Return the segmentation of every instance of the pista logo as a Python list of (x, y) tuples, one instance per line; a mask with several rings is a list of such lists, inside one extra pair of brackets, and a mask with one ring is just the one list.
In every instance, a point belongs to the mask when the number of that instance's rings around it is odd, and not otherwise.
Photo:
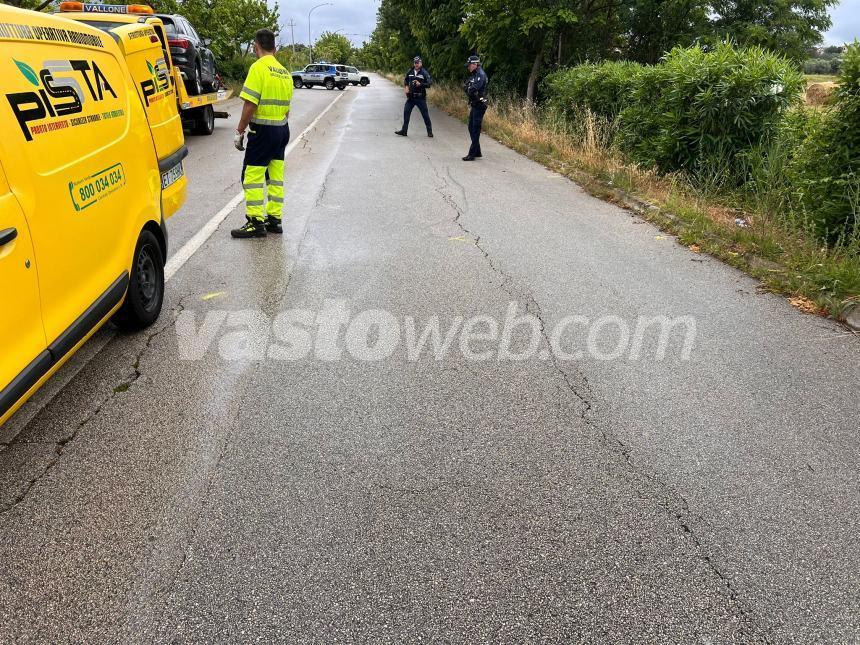
[(171, 93), (170, 80), (165, 59), (161, 58), (156, 61), (154, 65), (150, 61), (146, 61), (150, 76), (150, 78), (143, 81), (140, 84), (146, 107), (155, 102), (162, 100)]
[(81, 60), (45, 60), (38, 73), (27, 63), (12, 59), (22, 76), (35, 88), (27, 91), (8, 93), (6, 97), (26, 140), (31, 141), (35, 135), (123, 115), (123, 110), (114, 110), (101, 113), (88, 109), (89, 114), (79, 117), (73, 117), (83, 112), (86, 104), (90, 101), (97, 105), (106, 99), (108, 94), (117, 99), (117, 95), (103, 72), (95, 61)]

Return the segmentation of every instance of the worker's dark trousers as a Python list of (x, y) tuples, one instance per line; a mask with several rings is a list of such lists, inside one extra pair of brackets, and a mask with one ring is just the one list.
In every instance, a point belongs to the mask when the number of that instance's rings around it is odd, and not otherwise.
[(402, 131), (407, 133), (412, 111), (414, 107), (417, 107), (421, 113), (428, 133), (432, 132), (432, 125), (430, 119), (426, 101), (426, 97), (417, 97), (413, 98), (407, 98), (404, 108), (403, 124)]
[(247, 140), (242, 173), (242, 181), (246, 203), (246, 217), (250, 220), (264, 221), (264, 204), (266, 217), (281, 221), (284, 202), (284, 164), (285, 150), (290, 138), (289, 124), (281, 126), (262, 125), (251, 123), (248, 128)]
[(486, 103), (479, 103), (472, 106), (470, 111), (468, 123), (468, 128), (471, 139), (471, 144), (468, 155), (475, 157), (481, 157), (480, 136), (483, 118), (487, 108)]

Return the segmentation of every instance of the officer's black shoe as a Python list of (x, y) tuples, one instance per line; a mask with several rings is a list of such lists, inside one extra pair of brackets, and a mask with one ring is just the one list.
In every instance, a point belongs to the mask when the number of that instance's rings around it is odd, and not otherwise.
[(248, 219), (246, 223), (243, 227), (231, 230), (231, 236), (234, 238), (238, 238), (242, 239), (249, 238), (266, 237), (267, 233), (264, 224), (261, 220), (252, 219)]
[(433, 138), (434, 136), (433, 132), (428, 130), (427, 135), (429, 138)]
[(280, 219), (272, 217), (267, 217), (265, 225), (265, 230), (271, 233), (278, 234), (282, 234), (283, 232), (282, 224)]
[(471, 155), (467, 155), (462, 158), (463, 161), (471, 161), (475, 160), (475, 157)]
[(399, 130), (394, 132), (396, 133), (394, 134), (401, 136), (407, 136), (407, 132), (403, 130)]

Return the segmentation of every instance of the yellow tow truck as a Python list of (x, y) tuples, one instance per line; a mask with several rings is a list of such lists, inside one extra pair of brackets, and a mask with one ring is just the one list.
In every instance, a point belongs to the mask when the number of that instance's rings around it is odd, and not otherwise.
[[(137, 52), (134, 40), (153, 37), (147, 32), (133, 31), (134, 38), (125, 37), (127, 25), (151, 28), (161, 45), (163, 57), (154, 64), (150, 61), (147, 67), (135, 66), (129, 61), (132, 74), (143, 79), (144, 88), (141, 97), (148, 109), (151, 103), (163, 102), (167, 106), (175, 102), (176, 110), (183, 126), (194, 134), (211, 135), (214, 130), (214, 118), (227, 118), (227, 113), (215, 111), (215, 104), (228, 99), (233, 91), (224, 89), (200, 95), (188, 95), (179, 67), (173, 64), (168, 41), (163, 23), (150, 6), (137, 4), (125, 5), (97, 4), (72, 1), (66, 1), (59, 4), (58, 13), (61, 17), (90, 25), (114, 35), (127, 57)], [(176, 101), (169, 100), (172, 95)]]
[(167, 66), (155, 25), (128, 23), (107, 31), (52, 14), (23, 10), (0, 3), (0, 178), (0, 292), (5, 298), (0, 310), (0, 425), (110, 318), (126, 329), (142, 329), (159, 317), (164, 297), (168, 235), (167, 222), (184, 204), (188, 186), (182, 162), (188, 152)]

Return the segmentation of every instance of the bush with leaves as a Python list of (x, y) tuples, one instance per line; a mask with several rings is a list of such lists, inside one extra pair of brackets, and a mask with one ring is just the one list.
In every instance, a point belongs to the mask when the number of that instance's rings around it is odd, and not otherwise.
[(794, 181), (798, 200), (807, 214), (812, 219), (821, 235), (832, 243), (845, 238), (860, 239), (860, 42), (856, 41), (849, 47), (845, 56), (835, 103), (825, 115), (821, 126), (810, 133), (796, 161)]
[(238, 81), (243, 82), (247, 76), (248, 71), (250, 67), (255, 61), (256, 57), (252, 55), (234, 55), (219, 62), (219, 71), (224, 77)]
[(737, 181), (744, 179), (738, 173), (738, 157), (769, 137), (786, 111), (799, 103), (805, 81), (796, 66), (781, 56), (757, 47), (737, 48), (728, 43), (723, 43), (710, 50), (697, 47), (672, 49), (661, 64), (635, 76), (632, 102), (619, 115), (619, 141), (623, 149), (638, 163), (664, 171), (686, 171), (706, 180)]
[(584, 108), (606, 119), (614, 120), (622, 110), (630, 104), (637, 77), (644, 72), (644, 66), (628, 61), (610, 61), (599, 64), (589, 63), (551, 73), (544, 81), (544, 92), (548, 97), (549, 104), (569, 117), (580, 113)]

